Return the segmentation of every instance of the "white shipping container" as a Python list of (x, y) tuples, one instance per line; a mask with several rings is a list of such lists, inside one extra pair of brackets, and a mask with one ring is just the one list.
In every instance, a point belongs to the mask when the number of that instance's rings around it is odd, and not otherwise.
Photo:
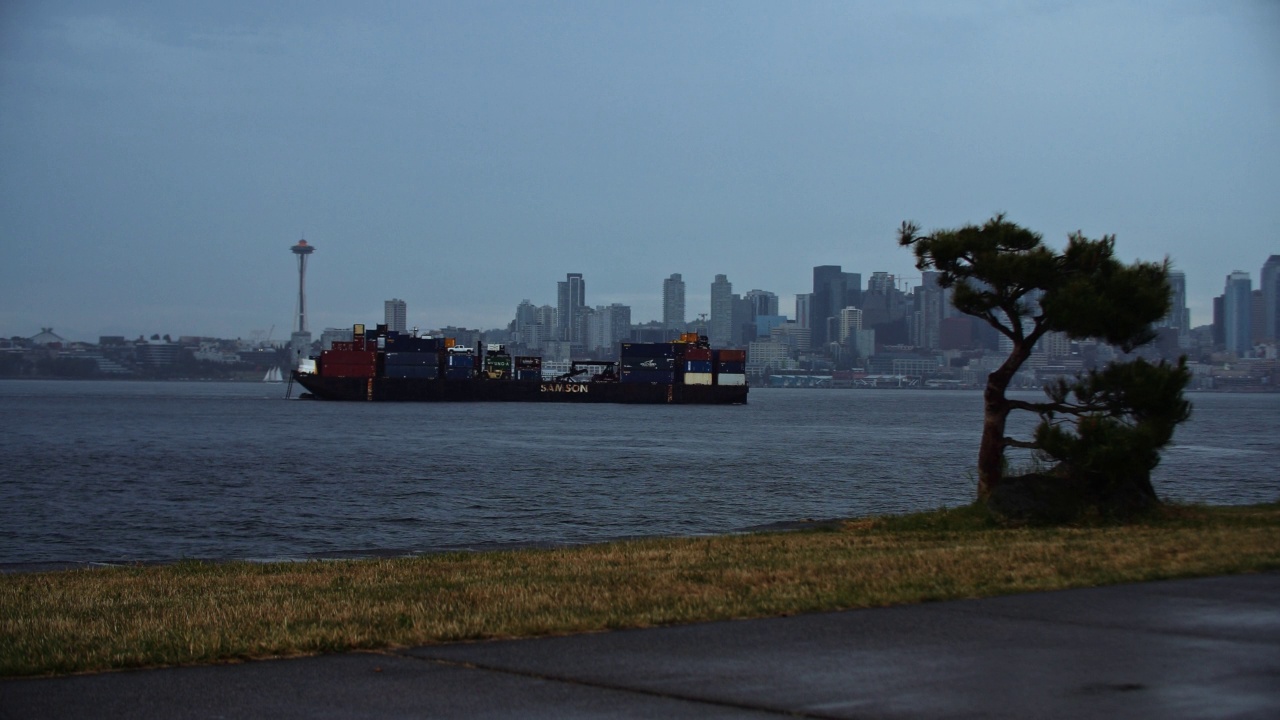
[(718, 375), (718, 385), (746, 385), (746, 374), (728, 374), (722, 373)]
[(684, 384), (689, 385), (712, 385), (712, 373), (684, 373)]

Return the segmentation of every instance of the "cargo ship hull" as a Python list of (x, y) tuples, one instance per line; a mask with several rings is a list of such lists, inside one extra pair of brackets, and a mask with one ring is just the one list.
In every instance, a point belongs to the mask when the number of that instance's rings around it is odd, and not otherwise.
[(426, 402), (551, 402), (649, 404), (746, 404), (748, 392), (747, 385), (699, 385), (655, 383), (534, 381), (472, 379), (459, 381), (440, 379), (380, 377), (329, 377), (294, 371), (293, 377), (314, 399), (347, 401)]

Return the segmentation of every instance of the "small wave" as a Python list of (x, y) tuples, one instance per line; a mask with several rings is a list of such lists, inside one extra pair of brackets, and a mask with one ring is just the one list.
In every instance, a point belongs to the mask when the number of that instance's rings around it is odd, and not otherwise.
[(1265, 455), (1265, 451), (1246, 449), (1196, 445), (1174, 445), (1167, 449), (1171, 452), (1187, 452), (1206, 455), (1238, 456), (1245, 455)]

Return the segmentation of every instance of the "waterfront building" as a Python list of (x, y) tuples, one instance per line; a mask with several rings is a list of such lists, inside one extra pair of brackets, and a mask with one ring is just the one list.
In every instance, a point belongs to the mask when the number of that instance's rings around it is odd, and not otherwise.
[(747, 374), (759, 376), (792, 367), (790, 348), (786, 344), (764, 340), (750, 342), (748, 346), (746, 368)]
[(407, 331), (407, 304), (404, 300), (398, 299), (384, 300), (384, 321), (389, 331), (404, 333)]
[(1224, 339), (1226, 352), (1235, 353), (1237, 357), (1248, 357), (1252, 349), (1252, 287), (1248, 272), (1235, 271), (1227, 276), (1223, 298)]
[(684, 332), (686, 328), (685, 313), (685, 284), (680, 273), (674, 273), (663, 282), (663, 327), (670, 331)]

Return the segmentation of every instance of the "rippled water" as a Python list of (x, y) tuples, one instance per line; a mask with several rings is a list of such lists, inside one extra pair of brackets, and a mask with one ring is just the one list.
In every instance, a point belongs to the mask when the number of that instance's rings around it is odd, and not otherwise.
[[(980, 428), (980, 395), (972, 392), (876, 390), (834, 391), (752, 389), (749, 405), (737, 407), (509, 404), (374, 404), (283, 401), (283, 387), (252, 384), (0, 381), (4, 433), (0, 437), (0, 564), (202, 558), (277, 558), (491, 546), (506, 543), (580, 542), (627, 536), (720, 533), (778, 521), (911, 511), (967, 503), (974, 493), (973, 465)], [(1156, 488), (1166, 499), (1231, 504), (1280, 499), (1280, 395), (1196, 395), (1194, 419), (1181, 428), (1156, 475)]]

